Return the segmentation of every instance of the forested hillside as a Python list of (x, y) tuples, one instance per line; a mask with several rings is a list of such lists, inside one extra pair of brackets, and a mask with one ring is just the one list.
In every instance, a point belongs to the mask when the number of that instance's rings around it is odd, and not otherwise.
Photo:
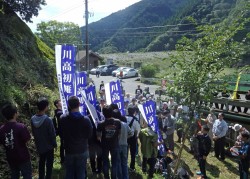
[[(243, 8), (249, 3), (247, 0), (153, 0), (143, 0), (121, 11), (114, 13), (109, 16), (89, 25), (89, 40), (92, 50), (102, 53), (131, 52), (158, 51), (175, 50), (175, 46), (178, 40), (184, 36), (195, 39), (199, 37), (199, 32), (196, 27), (207, 25), (220, 24), (221, 27), (227, 28), (232, 20), (241, 20)], [(246, 34), (250, 30), (248, 24), (244, 24), (241, 35), (235, 39), (241, 41), (247, 38)], [(247, 47), (246, 52), (243, 56), (246, 63), (248, 54)], [(244, 13), (244, 17), (250, 17), (249, 13)], [(83, 34), (85, 34), (85, 29), (82, 27)], [(248, 42), (246, 42), (246, 48), (248, 45)]]
[[(49, 48), (40, 40), (34, 35), (28, 27), (5, 3), (1, 2), (0, 5), (1, 9), (0, 14), (0, 82), (0, 106), (1, 106), (8, 101), (12, 102), (18, 106), (20, 115), (18, 120), (29, 125), (30, 116), (35, 113), (36, 100), (41, 96), (47, 96), (50, 102), (54, 100), (53, 98), (57, 98), (56, 89), (57, 85), (56, 81), (56, 77), (54, 57), (54, 51)], [(6, 161), (5, 153), (2, 147), (0, 149), (0, 179), (8, 178), (8, 172), (9, 168)], [(34, 146), (32, 142), (29, 147), (32, 154), (33, 166), (35, 169), (37, 165)], [(0, 115), (0, 125), (4, 122), (3, 117)]]

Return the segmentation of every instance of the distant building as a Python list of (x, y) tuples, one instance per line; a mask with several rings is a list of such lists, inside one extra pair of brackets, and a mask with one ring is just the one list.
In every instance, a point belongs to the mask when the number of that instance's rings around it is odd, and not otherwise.
[[(76, 56), (76, 61), (78, 70), (83, 71), (87, 71), (87, 66), (88, 64), (86, 60), (86, 51), (84, 50), (82, 50), (78, 52)], [(103, 58), (96, 53), (91, 51), (89, 51), (89, 70), (96, 67), (101, 64), (101, 63), (103, 60)]]

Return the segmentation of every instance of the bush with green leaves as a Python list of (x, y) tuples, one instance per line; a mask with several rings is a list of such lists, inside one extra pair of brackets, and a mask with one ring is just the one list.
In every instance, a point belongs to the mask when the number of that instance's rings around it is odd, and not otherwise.
[(142, 77), (151, 78), (155, 77), (155, 75), (157, 71), (157, 67), (155, 65), (149, 64), (145, 64), (147, 65), (143, 65), (141, 68), (140, 72)]

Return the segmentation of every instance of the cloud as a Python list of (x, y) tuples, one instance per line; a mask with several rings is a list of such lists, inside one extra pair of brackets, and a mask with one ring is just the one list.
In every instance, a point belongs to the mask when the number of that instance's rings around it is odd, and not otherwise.
[[(85, 25), (85, 21), (84, 17), (85, 13), (85, 1), (83, 0), (70, 0), (72, 1), (64, 0), (46, 0), (47, 4), (47, 5), (42, 7), (42, 10), (39, 11), (39, 13), (38, 17), (33, 17), (32, 19), (33, 23), (27, 23), (33, 32), (34, 31), (36, 30), (36, 24), (42, 22), (40, 21), (44, 21), (46, 22), (51, 20), (55, 20), (61, 22), (72, 22), (78, 24), (79, 26), (83, 26)], [(100, 19), (109, 15), (114, 12), (124, 9), (129, 6), (135, 3), (141, 1), (139, 0), (88, 0), (88, 10), (90, 14), (89, 21), (90, 23), (93, 22), (100, 20)]]

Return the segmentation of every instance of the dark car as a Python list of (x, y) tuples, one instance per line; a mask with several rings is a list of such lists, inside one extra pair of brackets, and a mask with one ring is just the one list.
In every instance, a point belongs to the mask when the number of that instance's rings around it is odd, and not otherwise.
[(112, 71), (113, 71), (119, 68), (120, 67), (114, 64), (111, 65), (109, 65), (101, 69), (100, 74), (101, 76), (105, 76), (112, 75)]

